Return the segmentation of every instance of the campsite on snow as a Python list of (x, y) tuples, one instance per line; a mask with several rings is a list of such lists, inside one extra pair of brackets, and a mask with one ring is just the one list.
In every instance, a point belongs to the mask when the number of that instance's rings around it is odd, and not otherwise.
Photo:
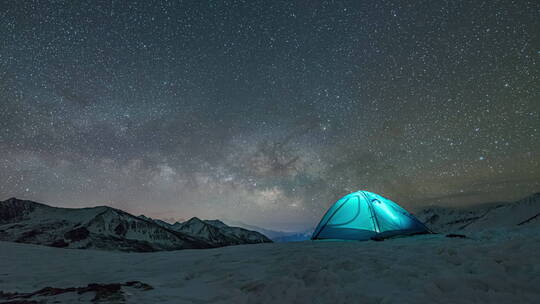
[[(363, 191), (349, 194), (332, 205), (313, 234), (314, 240), (284, 243), (273, 243), (258, 232), (228, 226), (219, 221), (190, 220), (187, 224), (177, 223), (177, 230), (170, 224), (144, 217), (136, 217), (112, 208), (63, 209), (15, 199), (0, 202), (0, 283), (1, 288), (0, 299), (8, 303), (100, 302), (153, 303), (414, 303), (433, 301), (439, 303), (536, 303), (540, 297), (540, 256), (534, 253), (540, 251), (540, 193), (512, 203), (465, 209), (439, 208), (425, 209), (414, 217), (393, 202), (377, 194)], [(78, 233), (71, 229), (73, 219)], [(84, 248), (76, 250), (53, 247)], [(383, 208), (370, 204), (386, 204)], [(76, 212), (77, 216), (65, 217)]]
[(540, 0), (481, 1), (371, 0), (0, 0), (0, 304), (112, 303), (163, 304), (540, 304)]

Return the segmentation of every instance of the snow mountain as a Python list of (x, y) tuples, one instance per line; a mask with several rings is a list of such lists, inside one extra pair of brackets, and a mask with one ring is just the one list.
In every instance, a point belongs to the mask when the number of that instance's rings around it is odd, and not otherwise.
[(204, 222), (209, 225), (216, 227), (225, 235), (230, 238), (240, 240), (243, 244), (265, 243), (269, 243), (273, 241), (267, 237), (263, 234), (256, 231), (253, 231), (239, 227), (235, 227), (226, 225), (226, 224), (219, 220), (205, 220)]
[(275, 242), (293, 242), (309, 240), (311, 237), (315, 227), (302, 231), (291, 232), (289, 231), (279, 231), (262, 228), (257, 226), (246, 224), (240, 221), (226, 220), (227, 224), (237, 226), (246, 229), (256, 231), (266, 236)]
[(509, 228), (516, 228), (522, 226), (531, 226), (540, 227), (540, 192), (512, 203), (495, 203), (478, 205), (474, 207), (464, 208), (438, 207), (433, 207), (425, 209), (414, 215), (433, 231), (442, 233), (475, 231), (488, 229)]
[[(216, 228), (209, 237), (195, 233), (187, 233), (190, 229), (173, 229), (172, 225), (165, 222), (144, 217), (137, 217), (121, 210), (105, 206), (86, 208), (58, 208), (31, 201), (11, 198), (5, 201), (0, 201), (0, 240), (22, 243), (27, 243), (66, 248), (113, 250), (143, 252), (170, 250), (212, 248), (230, 245), (253, 243), (252, 239), (234, 238)], [(256, 240), (269, 241), (262, 236)], [(252, 235), (246, 231), (245, 234)]]
[(272, 242), (268, 237), (258, 232), (245, 229), (238, 227), (231, 227), (219, 220), (202, 220), (196, 217), (194, 217), (185, 222), (177, 222), (172, 225), (160, 220), (153, 220), (168, 228), (202, 240), (216, 247), (231, 245), (247, 244), (266, 243)]

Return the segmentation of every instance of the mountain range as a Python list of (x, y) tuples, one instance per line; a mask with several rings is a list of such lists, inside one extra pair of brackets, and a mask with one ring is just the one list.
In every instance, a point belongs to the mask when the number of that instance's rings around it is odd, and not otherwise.
[(231, 227), (218, 220), (212, 220), (204, 221), (197, 218), (193, 218), (183, 223), (169, 224), (163, 221), (142, 216), (135, 216), (121, 210), (105, 206), (86, 208), (58, 208), (31, 201), (13, 198), (0, 202), (0, 240), (44, 245), (56, 247), (85, 249), (89, 248), (94, 249), (143, 252), (169, 250), (213, 248), (232, 245), (263, 243), (272, 242), (269, 238), (258, 232), (236, 227)]
[[(0, 241), (7, 241), (45, 245), (54, 247), (144, 252), (168, 250), (213, 248), (233, 245), (278, 242), (303, 241), (309, 239), (312, 231), (292, 232), (274, 231), (238, 222), (226, 221), (237, 228), (218, 220), (204, 220), (194, 217), (187, 221), (171, 224), (161, 220), (147, 217), (143, 215), (135, 216), (121, 210), (105, 206), (86, 208), (58, 208), (31, 201), (12, 198), (0, 202)], [(540, 192), (512, 203), (498, 203), (482, 204), (466, 207), (445, 207), (437, 206), (426, 208), (415, 214), (417, 218), (428, 226), (435, 233), (468, 233), (476, 231), (490, 229), (540, 226)]]
[(306, 230), (293, 232), (287, 231), (281, 231), (273, 230), (252, 225), (248, 224), (238, 221), (229, 220), (225, 220), (226, 223), (235, 226), (259, 232), (263, 234), (275, 242), (291, 242), (302, 241), (310, 239), (315, 228), (315, 227)]
[(425, 209), (414, 215), (434, 232), (444, 233), (451, 232), (470, 232), (489, 229), (510, 228), (516, 228), (524, 226), (540, 226), (540, 193), (536, 193), (523, 199), (509, 203), (495, 203), (479, 204), (474, 206), (456, 208), (435, 206)]

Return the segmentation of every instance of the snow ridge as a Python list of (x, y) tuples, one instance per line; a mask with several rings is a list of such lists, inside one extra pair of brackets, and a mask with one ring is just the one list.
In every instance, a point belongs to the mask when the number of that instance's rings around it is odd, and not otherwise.
[(173, 224), (169, 224), (159, 220), (153, 220), (156, 221), (160, 221), (162, 224), (171, 229), (202, 240), (217, 247), (232, 245), (266, 243), (272, 242), (270, 239), (261, 233), (238, 227), (231, 227), (219, 220), (202, 220), (196, 217), (194, 217), (185, 222), (177, 222)]
[(145, 217), (137, 217), (121, 210), (105, 206), (72, 209), (68, 208), (58, 208), (26, 200), (11, 198), (5, 201), (0, 201), (0, 241), (6, 241), (44, 245), (55, 247), (67, 248), (146, 252), (168, 250), (212, 248), (231, 245), (266, 242), (271, 242), (260, 233), (253, 237), (253, 233), (245, 232), (250, 237), (231, 236), (212, 226), (208, 224), (203, 224), (210, 227), (191, 230), (185, 226), (176, 227), (159, 220), (152, 219)]
[(416, 215), (423, 223), (435, 232), (439, 232), (444, 233), (458, 231), (475, 231), (488, 229), (511, 228), (518, 226), (526, 225), (533, 226), (540, 225), (540, 193), (537, 193), (512, 203), (502, 203), (481, 205), (477, 207), (469, 208), (434, 207), (425, 209)]

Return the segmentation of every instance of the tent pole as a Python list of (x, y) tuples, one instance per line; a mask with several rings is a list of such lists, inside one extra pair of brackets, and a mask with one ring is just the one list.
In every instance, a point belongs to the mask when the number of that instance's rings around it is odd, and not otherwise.
[(372, 219), (376, 227), (377, 233), (380, 233), (381, 231), (378, 221), (373, 208), (372, 203), (368, 196), (362, 190), (362, 193), (367, 201), (368, 207), (370, 211)]

